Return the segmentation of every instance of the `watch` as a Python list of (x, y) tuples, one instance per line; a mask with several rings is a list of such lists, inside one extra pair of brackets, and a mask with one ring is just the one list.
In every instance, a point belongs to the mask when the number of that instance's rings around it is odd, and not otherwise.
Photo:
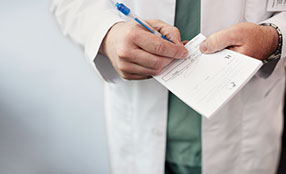
[(264, 60), (263, 61), (264, 64), (269, 62), (273, 60), (280, 59), (282, 51), (282, 47), (283, 41), (282, 33), (278, 26), (272, 23), (263, 23), (259, 25), (264, 26), (269, 26), (273, 28), (277, 31), (278, 37), (278, 44), (277, 48), (269, 57)]

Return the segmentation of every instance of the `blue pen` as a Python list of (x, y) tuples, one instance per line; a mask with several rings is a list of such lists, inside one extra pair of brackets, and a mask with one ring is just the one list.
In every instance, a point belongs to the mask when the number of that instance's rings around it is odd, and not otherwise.
[(142, 20), (137, 16), (133, 13), (132, 13), (130, 9), (122, 3), (116, 3), (116, 6), (118, 10), (128, 17), (136, 21), (137, 22), (149, 31), (154, 34), (160, 37), (173, 43), (172, 41), (167, 38), (159, 32), (156, 30), (151, 26), (143, 20)]

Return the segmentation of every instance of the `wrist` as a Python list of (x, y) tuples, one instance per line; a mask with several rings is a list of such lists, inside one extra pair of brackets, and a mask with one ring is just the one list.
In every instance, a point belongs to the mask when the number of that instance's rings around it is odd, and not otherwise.
[(283, 39), (281, 29), (280, 31), (279, 27), (274, 24), (270, 23), (262, 23), (264, 24), (260, 24), (262, 28), (263, 26), (265, 30), (267, 30), (265, 34), (266, 36), (268, 33), (269, 43), (271, 43), (272, 44), (268, 47), (272, 50), (270, 50), (270, 54), (267, 56), (269, 57), (262, 61), (265, 63), (267, 63), (275, 59), (280, 59), (282, 50)]
[(278, 47), (278, 41), (279, 43), (278, 34), (277, 32), (273, 27), (269, 26), (262, 26), (264, 29), (268, 39), (265, 40), (268, 41), (270, 45), (269, 44), (270, 52), (269, 50), (269, 55), (273, 54), (277, 49)]
[(116, 23), (110, 27), (101, 43), (99, 50), (100, 53), (106, 56), (107, 56), (107, 51), (108, 53), (107, 48), (108, 46), (110, 41), (109, 41), (111, 37), (110, 36), (111, 33), (113, 29), (117, 24), (121, 23), (122, 22), (117, 22), (119, 23)]

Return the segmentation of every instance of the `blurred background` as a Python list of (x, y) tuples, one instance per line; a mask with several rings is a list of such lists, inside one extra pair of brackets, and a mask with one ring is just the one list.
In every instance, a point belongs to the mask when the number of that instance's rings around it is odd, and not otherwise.
[[(0, 5), (0, 174), (109, 174), (108, 152), (103, 109), (103, 86), (102, 81), (85, 58), (81, 49), (62, 35), (50, 11), (50, 0), (1, 0)], [(278, 174), (286, 174), (286, 153), (284, 149)], [(284, 148), (286, 146), (284, 137)]]
[(0, 0), (0, 7), (0, 174), (109, 174), (108, 154), (103, 109), (103, 85), (101, 80), (85, 58), (81, 49), (62, 35), (50, 11), (50, 0)]

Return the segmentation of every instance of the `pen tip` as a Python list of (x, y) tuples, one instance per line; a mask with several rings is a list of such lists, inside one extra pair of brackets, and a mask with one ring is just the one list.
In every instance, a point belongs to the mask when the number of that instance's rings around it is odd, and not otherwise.
[(115, 5), (117, 8), (119, 5), (118, 1)]

